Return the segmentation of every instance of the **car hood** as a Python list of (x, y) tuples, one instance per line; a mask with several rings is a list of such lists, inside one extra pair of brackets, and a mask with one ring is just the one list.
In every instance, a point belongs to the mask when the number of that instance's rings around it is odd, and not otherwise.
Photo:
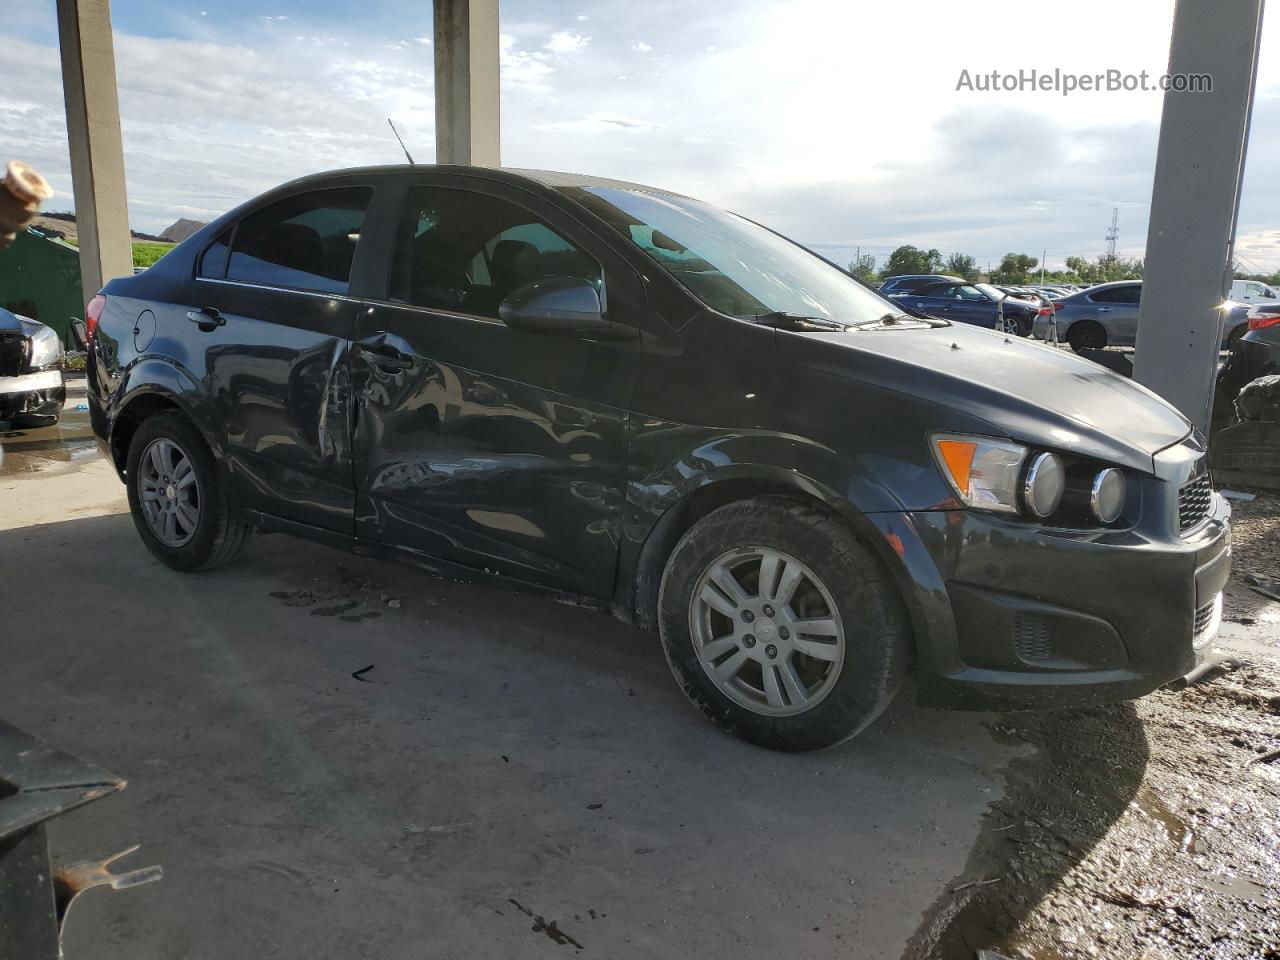
[(32, 336), (45, 325), (24, 316), (18, 315), (4, 309), (0, 309), (0, 334), (7, 333), (17, 333), (28, 337)]
[[(788, 360), (818, 371), (935, 401), (939, 406), (988, 421), (994, 435), (1085, 455), (1147, 472), (1154, 471), (1153, 455), (1188, 436), (1193, 426), (1181, 413), (1154, 393), (1121, 376), (1065, 350), (971, 326), (956, 324), (931, 328), (855, 330), (838, 333), (779, 333), (778, 348)], [(943, 409), (936, 429), (948, 429)]]

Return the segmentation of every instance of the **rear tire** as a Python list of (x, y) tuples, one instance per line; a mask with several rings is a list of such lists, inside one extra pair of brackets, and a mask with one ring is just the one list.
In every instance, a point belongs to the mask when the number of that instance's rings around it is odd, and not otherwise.
[(229, 562), (242, 550), (252, 530), (236, 510), (228, 478), (195, 428), (179, 413), (167, 411), (150, 416), (139, 426), (130, 443), (126, 469), (126, 486), (134, 523), (146, 547), (158, 559), (173, 569), (185, 572), (213, 568)]
[(1108, 339), (1106, 331), (1100, 324), (1092, 320), (1081, 320), (1071, 326), (1067, 333), (1067, 340), (1073, 350), (1078, 353), (1088, 350), (1104, 349), (1107, 345)]
[(658, 600), (659, 628), (668, 663), (687, 697), (712, 723), (742, 739), (774, 750), (799, 751), (831, 747), (849, 739), (869, 725), (893, 699), (907, 671), (913, 637), (898, 590), (881, 561), (856, 538), (845, 522), (815, 506), (776, 496), (729, 503), (698, 521), (675, 546), (663, 576)]

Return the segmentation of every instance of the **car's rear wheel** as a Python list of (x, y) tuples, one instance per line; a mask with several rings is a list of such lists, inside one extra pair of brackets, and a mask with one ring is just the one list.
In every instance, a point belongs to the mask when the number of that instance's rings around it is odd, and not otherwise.
[(229, 561), (241, 551), (251, 529), (237, 514), (225, 473), (219, 469), (203, 438), (185, 418), (174, 412), (162, 412), (147, 419), (139, 426), (130, 443), (126, 472), (128, 496), (135, 526), (150, 552), (168, 566), (183, 571), (213, 568)]
[(1106, 331), (1098, 322), (1091, 320), (1081, 320), (1070, 327), (1067, 334), (1067, 340), (1073, 350), (1079, 353), (1084, 350), (1101, 349), (1106, 347), (1108, 340)]
[(845, 741), (869, 725), (891, 700), (906, 673), (911, 645), (909, 624), (895, 585), (880, 560), (854, 536), (846, 523), (817, 507), (771, 496), (730, 504), (704, 517), (679, 541), (668, 562), (659, 593), (659, 625), (668, 662), (689, 699), (716, 725), (748, 741), (774, 749), (794, 751), (828, 747)]

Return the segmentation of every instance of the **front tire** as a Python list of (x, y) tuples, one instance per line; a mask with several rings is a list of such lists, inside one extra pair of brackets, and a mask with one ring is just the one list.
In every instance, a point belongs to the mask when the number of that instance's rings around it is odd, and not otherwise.
[(217, 567), (232, 560), (243, 548), (251, 529), (236, 512), (225, 471), (220, 470), (203, 438), (187, 420), (176, 412), (162, 412), (146, 419), (136, 431), (130, 444), (126, 468), (127, 493), (135, 526), (148, 549), (158, 559), (173, 569), (186, 572)]
[(747, 741), (775, 750), (796, 751), (827, 748), (845, 741), (867, 727), (891, 701), (907, 672), (912, 633), (896, 587), (880, 560), (856, 538), (843, 521), (815, 506), (774, 496), (732, 503), (699, 520), (680, 540), (667, 563), (659, 594), (659, 627), (668, 663), (686, 695), (715, 725)]

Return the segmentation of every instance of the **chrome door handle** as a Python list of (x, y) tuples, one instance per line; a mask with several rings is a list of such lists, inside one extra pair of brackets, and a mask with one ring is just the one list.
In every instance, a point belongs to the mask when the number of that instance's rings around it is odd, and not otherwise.
[(416, 359), (411, 355), (405, 353), (384, 341), (379, 337), (364, 341), (360, 341), (355, 344), (361, 351), (369, 355), (373, 364), (387, 370), (404, 370), (414, 368)]
[(211, 332), (218, 327), (225, 325), (225, 320), (221, 315), (219, 311), (211, 307), (204, 307), (186, 312), (186, 320), (195, 323), (202, 332)]

